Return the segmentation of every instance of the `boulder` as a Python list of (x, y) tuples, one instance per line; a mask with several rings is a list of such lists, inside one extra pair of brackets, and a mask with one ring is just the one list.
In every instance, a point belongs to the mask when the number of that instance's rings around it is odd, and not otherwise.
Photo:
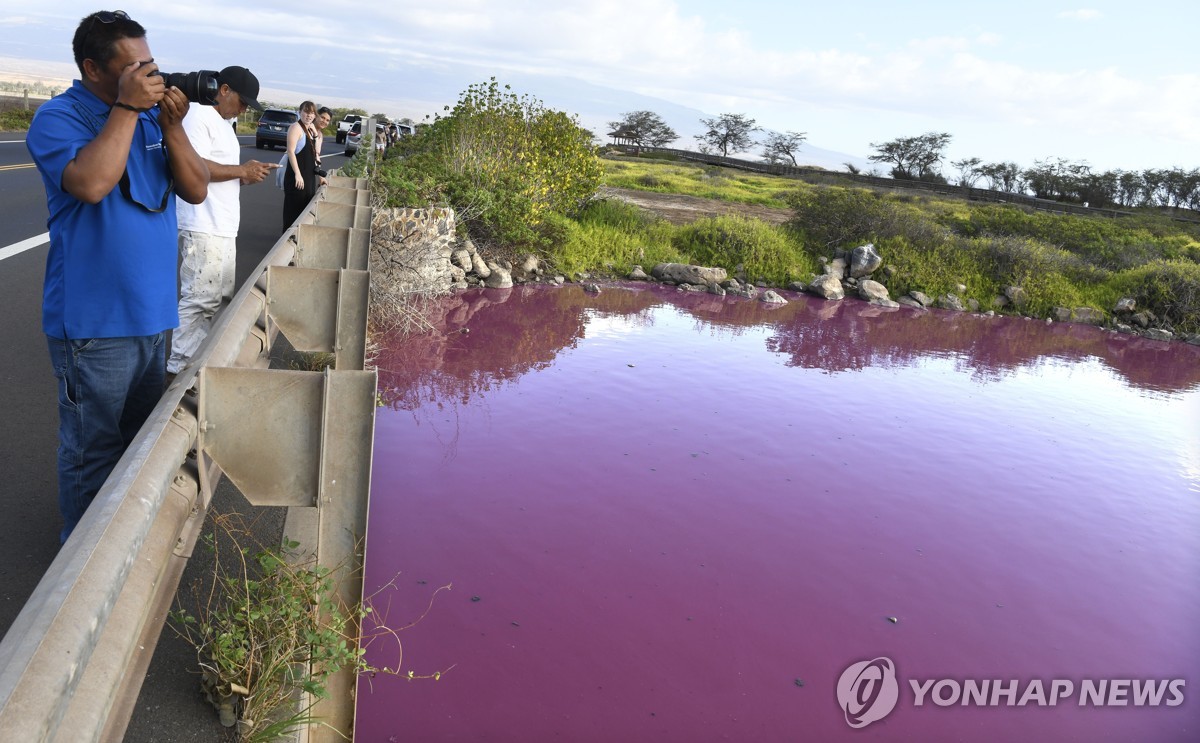
[(797, 281), (793, 281), (788, 284), (786, 288), (792, 291), (799, 292), (805, 292), (807, 287), (803, 282)]
[(832, 273), (826, 273), (825, 275), (818, 277), (808, 285), (808, 291), (827, 300), (840, 300), (844, 298), (845, 294), (840, 279)]
[(1118, 300), (1113, 309), (1113, 314), (1128, 314), (1133, 313), (1136, 309), (1136, 300), (1132, 298), (1126, 297)]
[(832, 275), (840, 280), (846, 277), (846, 270), (847, 264), (845, 259), (839, 257), (827, 262), (824, 267), (825, 275)]
[(939, 296), (935, 303), (939, 308), (957, 311), (965, 311), (965, 308), (960, 298), (956, 295), (951, 293)]
[(489, 276), (491, 272), (483, 258), (477, 253), (472, 253), (472, 271), (478, 276), (483, 279), (485, 279)]
[(510, 271), (503, 267), (493, 261), (486, 263), (490, 273), (485, 280), (486, 286), (490, 288), (511, 288), (513, 283)]
[(1016, 286), (1009, 286), (1004, 288), (1004, 296), (1013, 306), (1019, 309), (1025, 305), (1028, 299), (1027, 293), (1022, 287)]
[(760, 301), (773, 304), (787, 304), (787, 300), (773, 290), (768, 289), (760, 296)]
[(868, 279), (863, 279), (858, 286), (858, 293), (861, 298), (869, 302), (878, 303), (882, 300), (892, 302), (887, 288), (881, 283)]
[(910, 292), (908, 296), (910, 297), (922, 306), (926, 308), (934, 304), (934, 299), (922, 292), (914, 290)]
[(464, 249), (454, 250), (451, 256), (451, 262), (465, 273), (472, 271), (472, 261), (470, 253)]
[(1051, 308), (1050, 315), (1047, 319), (1048, 321), (1063, 322), (1069, 322), (1071, 319), (1071, 310), (1061, 307)]
[(653, 267), (651, 274), (661, 281), (668, 281), (678, 284), (682, 283), (708, 285), (721, 282), (727, 280), (727, 273), (724, 268), (716, 267), (703, 267), (677, 263), (660, 263)]
[(725, 296), (727, 292), (720, 284), (711, 284), (708, 288), (709, 293), (719, 296)]
[(599, 285), (594, 283), (588, 283), (583, 286), (584, 291), (590, 293), (597, 294), (601, 294), (601, 289)]
[(917, 309), (925, 310), (925, 306), (910, 296), (904, 295), (895, 300), (899, 305)]
[(628, 277), (630, 280), (641, 281), (646, 281), (651, 278), (645, 273), (641, 265), (635, 265), (630, 272)]
[(511, 274), (514, 279), (525, 281), (531, 280), (541, 274), (540, 262), (538, 258), (531, 254), (527, 254), (518, 264), (511, 269)]
[(860, 278), (870, 275), (882, 265), (882, 259), (871, 242), (855, 248), (851, 251), (849, 267), (851, 277)]
[(1170, 341), (1174, 338), (1174, 334), (1170, 331), (1159, 328), (1152, 328), (1142, 333), (1143, 337), (1153, 340), (1164, 341)]
[(1156, 322), (1157, 318), (1150, 310), (1142, 310), (1134, 313), (1130, 318), (1131, 322), (1135, 325), (1143, 329), (1149, 328)]
[(1001, 294), (993, 297), (991, 301), (991, 307), (998, 309), (1003, 309), (1009, 305), (1010, 301), (1007, 296)]

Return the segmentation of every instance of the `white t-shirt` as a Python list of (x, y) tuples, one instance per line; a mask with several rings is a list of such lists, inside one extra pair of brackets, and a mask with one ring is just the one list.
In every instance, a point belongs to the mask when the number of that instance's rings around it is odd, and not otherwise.
[[(240, 224), (239, 179), (232, 180), (209, 183), (207, 198), (200, 205), (194, 205), (176, 197), (178, 229), (235, 238)], [(192, 103), (182, 123), (191, 144), (201, 158), (223, 165), (240, 165), (240, 145), (230, 120), (222, 119), (214, 107)]]

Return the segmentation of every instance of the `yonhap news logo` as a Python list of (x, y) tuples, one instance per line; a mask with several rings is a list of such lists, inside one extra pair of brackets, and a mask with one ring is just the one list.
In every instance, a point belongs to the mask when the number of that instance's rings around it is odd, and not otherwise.
[[(912, 691), (912, 707), (1026, 707), (1030, 706), (1051, 707), (1068, 704), (1084, 707), (1178, 707), (1185, 701), (1186, 679), (1055, 679), (1047, 680), (990, 679), (916, 678), (906, 680)], [(848, 726), (858, 729), (884, 718), (893, 711), (899, 701), (902, 685), (897, 677), (896, 664), (888, 657), (879, 657), (853, 663), (842, 672), (837, 685), (837, 699)]]

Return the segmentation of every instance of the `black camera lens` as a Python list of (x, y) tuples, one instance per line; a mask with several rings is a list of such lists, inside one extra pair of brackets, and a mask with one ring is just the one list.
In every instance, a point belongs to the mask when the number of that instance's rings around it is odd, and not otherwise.
[(206, 70), (201, 70), (196, 72), (176, 73), (159, 72), (167, 87), (177, 87), (182, 91), (190, 102), (210, 106), (216, 104), (219, 85), (216, 71)]

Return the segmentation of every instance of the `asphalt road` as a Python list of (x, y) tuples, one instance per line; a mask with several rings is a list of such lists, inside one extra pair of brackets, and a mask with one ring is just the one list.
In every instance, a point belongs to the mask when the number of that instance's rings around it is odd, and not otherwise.
[[(57, 508), (55, 465), (57, 418), (56, 387), (41, 326), (41, 294), (48, 243), (44, 187), (24, 143), (25, 133), (0, 133), (0, 295), (3, 299), (4, 317), (0, 324), (0, 346), (6, 349), (0, 362), (0, 508), (9, 527), (0, 543), (0, 633), (6, 632), (56, 554), (61, 523)], [(221, 738), (212, 709), (201, 702), (194, 672), (195, 655), (165, 630), (125, 740), (129, 743), (209, 741)], [(283, 194), (269, 177), (264, 183), (242, 189), (242, 220), (238, 239), (237, 282), (240, 287), (275, 242), (281, 231)], [(255, 150), (253, 135), (240, 136), (243, 161), (279, 162), (282, 150)], [(336, 168), (343, 162), (342, 149), (328, 136), (324, 155), (325, 167)], [(234, 489), (225, 487), (218, 497), (219, 502), (241, 499)]]

